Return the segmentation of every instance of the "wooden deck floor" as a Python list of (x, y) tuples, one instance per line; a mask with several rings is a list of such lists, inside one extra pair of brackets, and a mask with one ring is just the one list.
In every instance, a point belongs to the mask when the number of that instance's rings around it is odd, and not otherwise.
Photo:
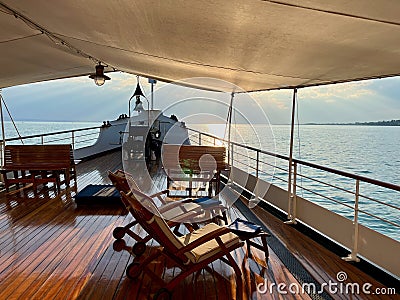
[[(126, 266), (134, 259), (126, 251), (116, 252), (113, 247), (112, 229), (128, 223), (133, 219), (120, 208), (100, 207), (78, 208), (73, 200), (74, 191), (65, 191), (57, 197), (52, 189), (44, 189), (35, 197), (32, 191), (26, 190), (6, 195), (3, 191), (0, 196), (0, 299), (150, 299), (161, 286), (145, 276), (141, 276), (138, 280), (131, 280), (125, 276)], [(270, 258), (267, 265), (262, 251), (252, 250), (253, 258), (249, 257), (245, 248), (235, 251), (234, 256), (242, 269), (245, 285), (242, 299), (311, 299), (307, 294), (281, 294), (276, 287), (278, 283), (301, 285), (274, 252), (270, 250)], [(237, 299), (234, 272), (221, 262), (215, 262), (210, 266), (214, 272), (203, 271), (189, 277), (173, 290), (173, 299)], [(115, 152), (93, 160), (81, 163), (77, 166), (79, 191), (88, 184), (109, 183), (106, 171), (121, 168), (120, 152)], [(263, 220), (269, 227), (276, 226), (279, 238), (283, 241), (287, 238), (292, 241), (290, 246), (298, 258), (308, 266), (310, 272), (321, 282), (330, 278), (340, 267), (336, 265), (327, 272), (318, 267), (318, 263), (310, 263), (306, 255), (300, 255), (301, 251), (300, 247), (313, 247), (311, 243), (287, 231), (283, 224), (262, 211)], [(166, 281), (178, 271), (167, 262), (160, 259), (150, 267)], [(256, 288), (257, 284), (263, 283), (265, 279), (275, 285), (271, 292), (259, 293)], [(163, 172), (155, 172), (156, 180), (160, 186), (166, 184)], [(229, 218), (243, 217), (238, 209), (233, 208), (229, 210)], [(349, 299), (345, 296), (331, 295), (332, 298)], [(363, 295), (356, 295), (351, 298), (368, 299)], [(149, 251), (158, 245), (150, 243)], [(346, 269), (349, 274), (357, 271)]]

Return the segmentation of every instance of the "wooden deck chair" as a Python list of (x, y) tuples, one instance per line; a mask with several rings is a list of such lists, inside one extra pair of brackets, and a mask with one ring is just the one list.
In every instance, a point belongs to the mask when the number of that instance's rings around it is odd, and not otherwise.
[[(168, 220), (168, 225), (174, 229), (175, 234), (180, 235), (179, 229), (182, 223), (189, 231), (192, 231), (198, 227), (197, 223), (202, 221), (206, 218), (206, 214), (210, 215), (211, 214), (215, 215), (226, 208), (219, 204), (204, 209), (202, 205), (183, 199), (183, 200), (167, 202), (161, 196), (166, 193), (163, 191), (149, 196), (154, 203), (156, 199), (162, 203), (159, 209), (164, 219)], [(133, 231), (133, 229), (138, 223), (136, 219), (123, 227), (116, 227), (113, 231), (113, 235), (116, 240), (113, 245), (115, 251), (119, 251), (126, 250), (138, 256), (142, 255), (146, 248), (146, 243), (151, 239), (150, 235), (143, 238)], [(132, 189), (138, 190), (138, 188), (131, 176), (123, 171), (119, 170), (114, 173), (109, 171), (108, 175), (111, 181), (119, 191), (127, 193)], [(128, 246), (123, 238), (127, 234), (137, 241), (133, 246)], [(128, 207), (127, 202), (126, 204), (122, 198), (122, 202)]]
[[(206, 218), (211, 219), (222, 220), (227, 226), (228, 222), (225, 212), (226, 208), (221, 202), (214, 200), (207, 200), (203, 202), (196, 202), (198, 199), (192, 198), (182, 199), (178, 200), (167, 197), (167, 190), (164, 190), (148, 196), (153, 199), (158, 208), (163, 215), (164, 219), (181, 223), (187, 213), (195, 211), (200, 212), (202, 211), (207, 214), (202, 219), (202, 214), (190, 214), (185, 218), (191, 223), (196, 223), (204, 221)], [(131, 175), (121, 170), (114, 172), (109, 171), (108, 177), (118, 190), (127, 193), (132, 189), (140, 191), (142, 190), (140, 189)], [(189, 217), (194, 217), (191, 221)]]
[(219, 259), (233, 268), (236, 276), (236, 284), (238, 288), (238, 298), (241, 298), (242, 292), (242, 275), (239, 267), (231, 255), (232, 251), (243, 246), (237, 235), (233, 234), (227, 227), (222, 227), (214, 223), (210, 223), (201, 228), (180, 237), (176, 236), (162, 217), (162, 215), (151, 199), (146, 195), (138, 191), (132, 190), (129, 194), (121, 193), (122, 198), (129, 206), (127, 207), (130, 212), (149, 235), (160, 244), (160, 248), (144, 259), (141, 263), (135, 262), (129, 265), (126, 272), (128, 277), (134, 279), (139, 277), (142, 271), (154, 278), (157, 276), (146, 266), (161, 255), (163, 255), (173, 260), (181, 270), (180, 274), (175, 275), (173, 279), (167, 283), (159, 278), (162, 283), (163, 287), (155, 294), (154, 299), (165, 293), (171, 298), (171, 292), (177, 284), (189, 275), (202, 269), (211, 270), (207, 265)]

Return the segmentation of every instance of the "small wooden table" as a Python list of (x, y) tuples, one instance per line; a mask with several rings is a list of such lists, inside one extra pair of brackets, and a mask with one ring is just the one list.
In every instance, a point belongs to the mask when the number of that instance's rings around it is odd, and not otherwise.
[[(247, 247), (248, 255), (250, 258), (252, 255), (251, 250), (251, 246), (252, 246), (262, 251), (264, 251), (265, 255), (265, 260), (267, 264), (267, 262), (269, 257), (269, 253), (268, 246), (266, 238), (270, 236), (270, 234), (266, 232), (258, 225), (246, 220), (237, 219), (228, 226), (234, 234), (236, 234), (239, 238), (241, 240), (245, 242)], [(252, 239), (260, 238), (262, 243), (261, 245)]]

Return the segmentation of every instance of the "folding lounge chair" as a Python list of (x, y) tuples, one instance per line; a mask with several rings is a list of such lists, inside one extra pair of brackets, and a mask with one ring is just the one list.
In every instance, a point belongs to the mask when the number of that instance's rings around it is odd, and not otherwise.
[[(204, 209), (202, 205), (185, 200), (166, 202), (164, 198), (160, 197), (166, 192), (164, 191), (152, 195), (148, 197), (154, 200), (158, 199), (162, 204), (159, 209), (163, 216), (168, 221), (168, 225), (175, 228), (174, 230), (175, 234), (179, 235), (179, 227), (183, 223), (190, 232), (198, 227), (197, 222), (203, 221), (205, 218), (205, 213), (215, 215), (221, 210), (226, 208), (220, 204), (215, 204)], [(139, 223), (136, 220), (123, 227), (116, 227), (113, 232), (113, 235), (116, 240), (114, 243), (114, 251), (120, 251), (125, 249), (138, 256), (142, 255), (146, 248), (145, 244), (152, 238), (149, 236), (142, 238), (131, 229)], [(138, 190), (138, 188), (131, 176), (120, 170), (119, 170), (114, 173), (109, 171), (108, 176), (117, 189), (121, 192), (127, 193), (132, 189)], [(137, 241), (132, 247), (127, 246), (123, 238), (127, 234)], [(124, 203), (126, 207), (128, 205)]]
[[(231, 233), (227, 227), (222, 227), (214, 223), (210, 223), (201, 228), (180, 237), (176, 236), (162, 217), (161, 213), (148, 196), (138, 191), (134, 190), (127, 195), (123, 192), (121, 193), (124, 203), (128, 204), (127, 208), (147, 233), (160, 244), (159, 248), (141, 262), (135, 261), (129, 265), (126, 271), (128, 277), (134, 279), (139, 277), (142, 272), (154, 278), (158, 278), (163, 287), (155, 294), (154, 299), (162, 294), (166, 293), (171, 297), (171, 292), (176, 285), (190, 274), (202, 269), (211, 270), (207, 265), (219, 259), (232, 267), (236, 275), (236, 284), (238, 288), (239, 298), (242, 296), (242, 275), (238, 265), (233, 258), (231, 254), (232, 251), (243, 246), (237, 235)], [(155, 275), (147, 266), (151, 262), (159, 257), (161, 254), (173, 260), (181, 270), (172, 280), (166, 283)]]
[[(211, 199), (200, 202), (196, 202), (196, 199), (191, 198), (176, 200), (165, 196), (168, 190), (164, 190), (148, 196), (156, 201), (153, 202), (160, 204), (158, 208), (163, 215), (165, 219), (177, 222), (181, 222), (185, 219), (193, 223), (203, 221), (206, 219), (200, 217), (199, 211), (206, 212), (208, 218), (212, 217), (213, 218), (220, 219), (227, 224), (227, 220), (224, 212), (221, 217), (220, 212), (222, 212), (227, 208), (218, 201)], [(108, 176), (116, 188), (121, 192), (127, 193), (132, 189), (141, 191), (135, 181), (130, 174), (118, 169), (115, 173), (109, 171)], [(190, 220), (189, 216), (193, 216), (193, 212), (197, 212), (194, 219)]]

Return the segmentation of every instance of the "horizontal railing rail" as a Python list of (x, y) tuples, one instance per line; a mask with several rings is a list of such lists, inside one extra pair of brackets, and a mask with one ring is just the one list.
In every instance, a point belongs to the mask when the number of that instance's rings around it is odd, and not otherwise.
[(37, 138), (41, 138), (47, 136), (52, 136), (61, 134), (65, 134), (78, 132), (90, 130), (99, 129), (102, 127), (100, 126), (97, 126), (93, 127), (88, 127), (84, 128), (67, 130), (54, 132), (47, 133), (41, 134), (32, 135), (20, 137), (8, 138), (5, 139), (5, 142), (16, 141), (24, 140), (28, 139)]
[[(24, 144), (45, 144), (58, 143), (66, 141), (72, 145), (73, 149), (76, 149), (76, 145), (79, 144), (83, 147), (91, 145), (99, 136), (101, 126), (96, 126), (94, 127), (89, 127), (59, 131), (47, 133), (8, 138), (5, 139), (5, 144), (12, 144), (16, 142), (21, 142)], [(0, 164), (2, 167), (4, 163), (3, 159), (4, 147), (4, 143), (0, 142)], [(49, 137), (52, 139), (45, 139), (45, 137)], [(82, 134), (75, 134), (77, 133), (84, 133)]]
[[(362, 181), (376, 185), (395, 190), (400, 192), (400, 186), (366, 177), (351, 173), (331, 168), (312, 163), (294, 158), (293, 162), (316, 169), (324, 171), (338, 175)], [(279, 154), (263, 150), (250, 146), (231, 141), (230, 143), (235, 146), (236, 146), (257, 152), (278, 158), (289, 161), (289, 157), (284, 155)], [(222, 142), (228, 143), (228, 140), (206, 133), (200, 131), (192, 128), (187, 128), (191, 131), (193, 131), (205, 136), (218, 140)]]
[[(353, 221), (354, 225), (354, 231), (358, 236), (358, 222), (379, 231), (381, 229), (371, 225), (372, 221), (368, 222), (365, 218), (371, 218), (385, 223), (389, 226), (399, 229), (400, 225), (393, 217), (400, 214), (400, 206), (367, 196), (360, 192), (360, 184), (368, 184), (385, 189), (394, 193), (400, 192), (400, 186), (398, 185), (339, 170), (298, 159), (293, 159), (293, 182), (296, 192), (292, 200), (288, 198), (288, 202), (293, 201), (293, 203), (288, 203), (288, 210), (293, 210), (287, 212), (289, 217), (296, 218), (296, 198), (300, 194), (306, 194), (306, 198), (322, 206)], [(283, 173), (289, 175), (289, 157), (287, 156), (267, 151), (250, 146), (231, 141), (227, 148), (231, 151), (229, 163), (235, 164), (237, 168), (242, 169), (254, 175), (257, 179), (263, 177), (270, 177), (271, 181), (278, 180), (278, 185), (287, 190), (288, 180), (281, 178)], [(216, 141), (228, 145), (229, 141), (211, 134), (200, 131), (189, 127), (189, 131), (195, 133), (190, 140), (195, 144), (206, 144), (215, 145)], [(374, 212), (366, 208), (368, 203), (378, 205), (382, 208), (391, 209), (391, 216), (387, 216), (378, 210)], [(326, 175), (329, 181), (314, 177), (306, 172), (309, 170), (317, 170), (308, 173), (320, 172)], [(285, 161), (285, 167), (279, 166), (267, 162), (268, 157)], [(263, 170), (263, 166), (272, 167), (280, 173), (279, 177), (273, 172), (267, 172)], [(351, 252), (354, 259), (357, 254), (357, 239), (354, 239), (355, 243)], [(331, 183), (336, 179), (332, 176), (340, 178), (348, 178), (339, 180), (340, 184), (346, 187), (341, 186), (337, 183)], [(400, 240), (400, 235), (388, 235), (395, 239)], [(318, 189), (314, 190), (316, 185), (318, 185)], [(336, 209), (331, 207), (336, 204)], [(302, 168), (300, 173), (297, 169)]]

